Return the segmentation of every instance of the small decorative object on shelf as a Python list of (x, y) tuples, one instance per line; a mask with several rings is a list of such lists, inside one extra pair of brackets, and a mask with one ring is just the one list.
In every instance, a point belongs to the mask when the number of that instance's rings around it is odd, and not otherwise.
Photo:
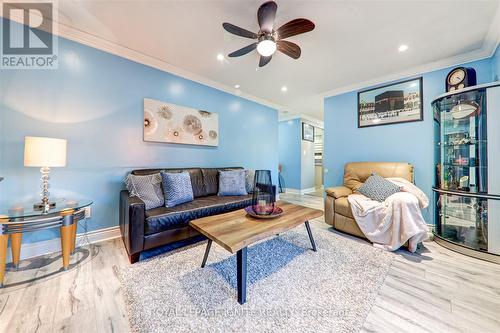
[(446, 78), (446, 82), (445, 85), (448, 92), (459, 90), (467, 87), (477, 85), (476, 75), (476, 71), (472, 68), (464, 67), (458, 67), (449, 72)]
[(271, 174), (270, 170), (256, 170), (255, 175), (254, 184), (254, 188), (252, 200), (252, 208), (256, 215), (270, 215), (274, 212), (275, 195), (273, 186), (271, 178)]

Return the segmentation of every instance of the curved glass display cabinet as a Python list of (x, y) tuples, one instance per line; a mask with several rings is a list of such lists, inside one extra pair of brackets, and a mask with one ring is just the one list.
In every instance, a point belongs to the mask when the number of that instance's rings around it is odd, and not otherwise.
[(500, 263), (500, 82), (492, 84), (473, 87), (445, 94), (436, 99), (432, 103), (434, 118), (436, 175), (434, 191), (435, 195), (435, 241), (453, 250), (482, 259)]

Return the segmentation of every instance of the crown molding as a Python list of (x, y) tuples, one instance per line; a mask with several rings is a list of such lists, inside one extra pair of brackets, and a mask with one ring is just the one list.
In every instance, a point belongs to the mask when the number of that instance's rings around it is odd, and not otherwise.
[[(163, 60), (120, 44), (61, 23), (54, 21), (58, 26), (54, 35), (94, 48), (129, 60), (175, 75), (236, 96), (264, 105), (277, 110), (283, 109), (284, 107), (271, 101), (249, 94), (245, 93), (238, 89), (215, 81), (204, 76), (200, 75), (194, 73), (171, 64)], [(23, 17), (14, 14), (11, 19), (18, 23), (23, 24)], [(3, 12), (0, 12), (0, 16), (3, 17)]]
[(340, 87), (332, 90), (327, 91), (321, 94), (323, 98), (331, 97), (337, 95), (359, 90), (365, 88), (374, 86), (385, 83), (419, 75), (429, 72), (455, 66), (474, 61), (485, 59), (491, 57), (492, 51), (481, 48), (477, 50), (463, 54), (447, 58), (408, 69), (372, 79), (357, 83)]
[[(160, 59), (117, 43), (69, 26), (56, 21), (58, 27), (56, 35), (111, 54), (176, 75), (228, 93), (235, 96), (244, 98), (277, 110), (285, 110), (284, 106), (253, 95), (242, 92), (232, 87), (183, 69)], [(329, 97), (358, 90), (407, 77), (417, 76), (421, 74), (491, 57), (500, 43), (500, 5), (499, 5), (481, 48), (470, 52), (454, 56), (383, 76), (357, 83), (340, 87), (318, 94), (322, 98)], [(286, 116), (280, 117), (280, 121), (289, 119), (309, 117), (316, 122), (321, 120), (302, 114), (295, 114), (290, 117)], [(23, 24), (22, 17), (12, 16), (13, 21)], [(0, 8), (0, 17), (4, 16)]]
[(301, 113), (299, 114), (289, 114), (282, 116), (278, 117), (280, 122), (285, 121), (296, 119), (300, 119), (314, 126), (319, 128), (324, 129), (324, 121), (321, 120), (313, 117), (306, 114)]
[(486, 35), (481, 48), (473, 51), (443, 59), (408, 69), (358, 83), (344, 86), (331, 90), (325, 92), (321, 94), (323, 98), (329, 97), (385, 83), (402, 79), (408, 77), (416, 76), (421, 74), (446, 68), (455, 66), (474, 61), (490, 58), (495, 52), (500, 43), (500, 5), (498, 5), (493, 19), (489, 29)]
[(494, 18), (482, 46), (482, 49), (486, 50), (490, 50), (490, 56), (493, 56), (500, 43), (500, 4), (499, 4), (496, 11)]

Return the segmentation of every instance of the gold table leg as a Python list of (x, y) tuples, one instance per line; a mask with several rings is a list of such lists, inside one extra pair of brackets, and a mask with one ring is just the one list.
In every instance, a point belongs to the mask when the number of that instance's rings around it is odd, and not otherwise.
[(72, 246), (73, 233), (73, 229), (74, 222), (72, 217), (74, 210), (70, 209), (62, 211), (60, 214), (65, 219), (71, 216), (71, 223), (66, 223), (63, 220), (63, 224), (60, 228), (61, 240), (62, 255), (63, 263), (63, 270), (67, 270), (69, 266), (70, 257)]
[(8, 243), (9, 235), (0, 235), (0, 288), (4, 287), (3, 286), (3, 282), (5, 274), (6, 259), (7, 251), (7, 247)]
[[(7, 249), (8, 244), (9, 236), (8, 234), (0, 234), (0, 288), (3, 288), (3, 282), (4, 280), (6, 263)], [(6, 216), (2, 215), (1, 217), (0, 215), (0, 223), (2, 222), (4, 223), (9, 221), (9, 220)], [(2, 227), (0, 224), (0, 228)]]
[(22, 237), (22, 233), (15, 233), (17, 234), (12, 234), (10, 235), (12, 258), (12, 262), (14, 267), (17, 268), (19, 267), (20, 256), (21, 246)]

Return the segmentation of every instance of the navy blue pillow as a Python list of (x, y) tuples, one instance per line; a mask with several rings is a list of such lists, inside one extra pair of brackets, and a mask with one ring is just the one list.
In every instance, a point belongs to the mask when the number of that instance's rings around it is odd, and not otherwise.
[(192, 186), (189, 172), (186, 171), (178, 173), (173, 173), (161, 172), (163, 188), (165, 200), (165, 207), (173, 207), (183, 203), (193, 201), (194, 198)]

